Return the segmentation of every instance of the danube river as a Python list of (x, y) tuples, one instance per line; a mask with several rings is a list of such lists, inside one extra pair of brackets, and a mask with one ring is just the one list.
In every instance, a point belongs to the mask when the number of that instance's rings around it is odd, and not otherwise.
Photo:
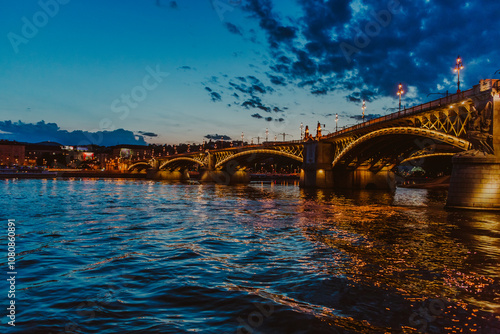
[[(4, 254), (0, 269), (2, 285), (2, 333), (365, 333), (500, 333), (500, 213), (443, 210), (447, 192), (398, 188), (394, 194), (374, 191), (338, 192), (316, 190), (306, 191), (293, 184), (253, 184), (233, 187), (216, 185), (178, 184), (141, 180), (58, 179), (54, 180), (0, 180)], [(9, 219), (16, 223), (15, 298), (8, 299), (7, 223)], [(8, 325), (7, 308), (11, 299), (15, 299), (15, 327)]]

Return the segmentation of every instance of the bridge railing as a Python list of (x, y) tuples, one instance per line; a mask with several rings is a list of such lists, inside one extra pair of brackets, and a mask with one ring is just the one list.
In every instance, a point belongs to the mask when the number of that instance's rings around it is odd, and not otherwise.
[(465, 91), (447, 96), (416, 106), (396, 112), (374, 119), (352, 126), (343, 127), (339, 130), (323, 137), (328, 138), (339, 136), (345, 133), (355, 130), (370, 126), (376, 124), (412, 115), (437, 108), (446, 105), (459, 102), (474, 95), (474, 89), (470, 89)]

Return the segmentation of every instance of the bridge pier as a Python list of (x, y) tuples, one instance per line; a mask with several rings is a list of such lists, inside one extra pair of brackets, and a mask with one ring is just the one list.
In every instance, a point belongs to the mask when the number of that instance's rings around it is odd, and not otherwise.
[(387, 190), (394, 190), (396, 186), (395, 178), (395, 174), (387, 168), (384, 168), (377, 172), (369, 170), (370, 169), (360, 167), (355, 170), (349, 171), (338, 168), (334, 169), (334, 183), (336, 188), (356, 189)]
[(467, 152), (458, 155), (453, 158), (453, 166), (447, 202), (446, 206), (450, 208), (479, 209), (483, 209), (500, 210), (500, 158), (483, 154), (475, 155), (467, 155)]
[(475, 109), (478, 111), (471, 122), (468, 131), (468, 136), (475, 149), (458, 154), (452, 158), (453, 167), (446, 206), (450, 208), (500, 210), (500, 93), (499, 80), (483, 80), (480, 85), (476, 88), (482, 92), (491, 92), (491, 99), (475, 101)]
[(227, 164), (223, 170), (215, 168), (215, 157), (209, 153), (207, 159), (206, 168), (200, 169), (200, 183), (213, 183), (229, 185), (240, 184), (246, 184), (250, 183), (250, 174), (244, 169), (238, 168), (239, 165)]
[(303, 154), (304, 158), (303, 162), (303, 166), (300, 173), (300, 187), (307, 188), (333, 188), (334, 184), (334, 178), (331, 161), (333, 154), (333, 145), (328, 142), (310, 141), (304, 143), (304, 149)]
[(341, 167), (332, 168), (332, 157), (334, 156), (333, 145), (327, 142), (310, 141), (304, 143), (304, 161), (300, 176), (300, 186), (304, 188), (326, 188), (369, 189), (392, 190), (395, 188), (395, 174), (386, 168), (376, 172), (370, 170), (362, 167), (352, 171), (346, 170)]
[(213, 183), (229, 185), (238, 184), (246, 184), (250, 183), (250, 175), (247, 171), (243, 170), (237, 170), (232, 173), (227, 171), (221, 170), (204, 170), (201, 172), (200, 183)]
[(189, 174), (187, 170), (172, 170), (174, 171), (167, 170), (160, 170), (152, 169), (147, 171), (147, 178), (149, 179), (160, 180), (181, 181), (188, 181), (190, 178)]

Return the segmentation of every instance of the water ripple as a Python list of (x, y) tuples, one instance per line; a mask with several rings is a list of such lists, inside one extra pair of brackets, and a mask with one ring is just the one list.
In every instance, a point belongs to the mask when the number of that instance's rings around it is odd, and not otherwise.
[(16, 333), (25, 333), (320, 333), (426, 333), (463, 332), (493, 333), (500, 330), (500, 272), (500, 215), (496, 213), (448, 212), (442, 209), (447, 193), (413, 189), (398, 189), (395, 193), (316, 190), (302, 190), (293, 185), (261, 184), (234, 187), (127, 180), (68, 179), (0, 181), (0, 208), (4, 218), (17, 219), (17, 268), (18, 272)]

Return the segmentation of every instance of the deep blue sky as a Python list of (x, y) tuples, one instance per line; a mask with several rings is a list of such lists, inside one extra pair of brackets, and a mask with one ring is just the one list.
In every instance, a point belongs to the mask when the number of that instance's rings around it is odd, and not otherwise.
[[(499, 77), (493, 73), (500, 68), (499, 45), (500, 2), (483, 0), (466, 2), (421, 0), (407, 1), (292, 0), (286, 1), (249, 0), (143, 0), (97, 1), (66, 0), (16, 1), (0, 1), (0, 66), (0, 138), (34, 141), (53, 140), (67, 144), (85, 141), (108, 145), (124, 142), (174, 143), (199, 142), (208, 134), (228, 135), (234, 139), (264, 136), (267, 127), (271, 135), (285, 132), (299, 139), (301, 122), (314, 127), (317, 121), (326, 124), (326, 132), (335, 129), (335, 113), (339, 114), (339, 126), (357, 123), (361, 112), (361, 99), (367, 99), (367, 114), (387, 114), (386, 109), (397, 107), (396, 85), (402, 81), (406, 90), (402, 103), (409, 106), (439, 95), (426, 96), (431, 92), (456, 92), (456, 76), (452, 71), (457, 54), (462, 56), (465, 67), (461, 74), (462, 88), (467, 89), (484, 78)], [(124, 129), (102, 136), (91, 132)]]

